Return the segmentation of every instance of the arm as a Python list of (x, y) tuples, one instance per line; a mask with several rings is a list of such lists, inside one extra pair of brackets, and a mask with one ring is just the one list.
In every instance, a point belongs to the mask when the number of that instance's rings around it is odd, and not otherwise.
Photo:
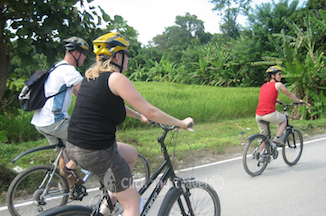
[(123, 74), (119, 73), (114, 73), (110, 76), (109, 81), (109, 88), (115, 95), (119, 96), (125, 100), (128, 104), (141, 113), (147, 118), (153, 121), (164, 124), (169, 125), (173, 125), (178, 126), (186, 130), (190, 123), (194, 124), (192, 118), (187, 118), (182, 121), (169, 115), (147, 102), (139, 93), (135, 88), (131, 82)]
[(281, 90), (286, 96), (295, 102), (300, 103), (304, 102), (303, 101), (303, 100), (298, 99), (295, 94), (294, 94), (287, 89), (281, 82), (277, 82), (276, 84), (275, 82), (275, 87), (277, 90)]
[(78, 84), (74, 86), (73, 93), (76, 97), (77, 95), (79, 90), (82, 82), (79, 82)]
[(145, 116), (140, 113), (133, 110), (127, 106), (125, 104), (126, 114), (128, 117), (132, 117), (138, 119), (143, 122), (145, 123), (149, 123), (149, 121)]

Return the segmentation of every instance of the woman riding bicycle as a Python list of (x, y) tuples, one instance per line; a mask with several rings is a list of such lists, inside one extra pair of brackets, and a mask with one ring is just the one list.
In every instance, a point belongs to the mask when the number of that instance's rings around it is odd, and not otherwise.
[[(133, 184), (131, 172), (137, 157), (137, 151), (129, 145), (115, 141), (116, 126), (122, 123), (126, 116), (140, 118), (145, 123), (149, 119), (164, 124), (178, 126), (186, 130), (189, 125), (194, 123), (192, 118), (187, 118), (183, 120), (176, 119), (150, 104), (141, 96), (130, 81), (122, 73), (127, 70), (128, 62), (129, 58), (128, 53), (129, 42), (123, 35), (116, 33), (108, 33), (96, 39), (93, 43), (94, 52), (98, 61), (87, 70), (78, 95), (72, 115), (68, 131), (68, 139), (67, 148), (69, 156), (75, 161), (96, 175), (103, 182), (106, 187), (115, 197), (124, 208), (124, 216), (139, 215), (140, 196)], [(134, 111), (125, 105), (125, 101), (139, 112)]]
[[(282, 75), (282, 69), (278, 66), (273, 66), (266, 69), (267, 77), (267, 83), (263, 84), (260, 90), (259, 101), (256, 111), (256, 120), (261, 134), (267, 137), (268, 135), (268, 126), (260, 121), (262, 120), (274, 124), (278, 124), (276, 135), (272, 140), (279, 146), (284, 146), (284, 142), (281, 138), (283, 132), (287, 124), (285, 115), (279, 112), (275, 109), (276, 103), (278, 99), (278, 91), (280, 90), (289, 98), (298, 103), (302, 103), (304, 101), (299, 99), (292, 93), (281, 83)], [(261, 149), (264, 148), (262, 144)]]

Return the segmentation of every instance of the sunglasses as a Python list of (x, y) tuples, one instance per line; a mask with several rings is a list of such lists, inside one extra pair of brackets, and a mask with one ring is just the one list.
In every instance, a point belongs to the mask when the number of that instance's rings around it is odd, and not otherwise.
[(129, 51), (128, 50), (124, 50), (124, 54), (129, 58)]

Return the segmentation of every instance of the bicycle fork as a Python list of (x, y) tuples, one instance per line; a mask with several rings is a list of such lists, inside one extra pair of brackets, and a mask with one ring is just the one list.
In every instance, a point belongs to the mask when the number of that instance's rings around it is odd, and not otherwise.
[[(180, 198), (178, 199), (178, 203), (183, 216), (191, 215), (193, 216), (195, 215), (193, 211), (192, 205), (190, 201), (191, 192), (190, 191), (186, 185), (187, 184), (187, 180), (186, 179), (184, 180), (180, 178), (176, 177), (175, 178), (176, 183), (177, 181), (177, 186), (182, 189), (183, 195), (184, 198), (188, 208), (188, 213), (186, 210)], [(195, 179), (193, 177), (189, 179), (191, 180)]]

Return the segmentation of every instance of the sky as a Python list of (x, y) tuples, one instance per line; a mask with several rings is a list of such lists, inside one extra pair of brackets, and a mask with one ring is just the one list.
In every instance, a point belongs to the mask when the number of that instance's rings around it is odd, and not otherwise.
[[(215, 33), (219, 33), (219, 24), (222, 18), (218, 16), (217, 13), (212, 11), (214, 4), (209, 2), (209, 0), (120, 0), (116, 1), (106, 0), (94, 0), (90, 5), (100, 5), (103, 10), (112, 18), (116, 15), (122, 16), (124, 20), (126, 20), (128, 25), (133, 27), (139, 34), (138, 39), (143, 45), (147, 45), (150, 40), (157, 35), (162, 34), (165, 30), (166, 27), (175, 25), (175, 19), (177, 15), (183, 16), (188, 12), (192, 15), (196, 15), (198, 19), (204, 21), (205, 30), (206, 32)], [(273, 2), (270, 0), (252, 0), (252, 7), (259, 5), (262, 3)], [(245, 18), (240, 16), (238, 19), (239, 24), (245, 25)], [(305, 0), (300, 0), (299, 6), (301, 6), (301, 2)], [(275, 0), (276, 4), (280, 0)]]

